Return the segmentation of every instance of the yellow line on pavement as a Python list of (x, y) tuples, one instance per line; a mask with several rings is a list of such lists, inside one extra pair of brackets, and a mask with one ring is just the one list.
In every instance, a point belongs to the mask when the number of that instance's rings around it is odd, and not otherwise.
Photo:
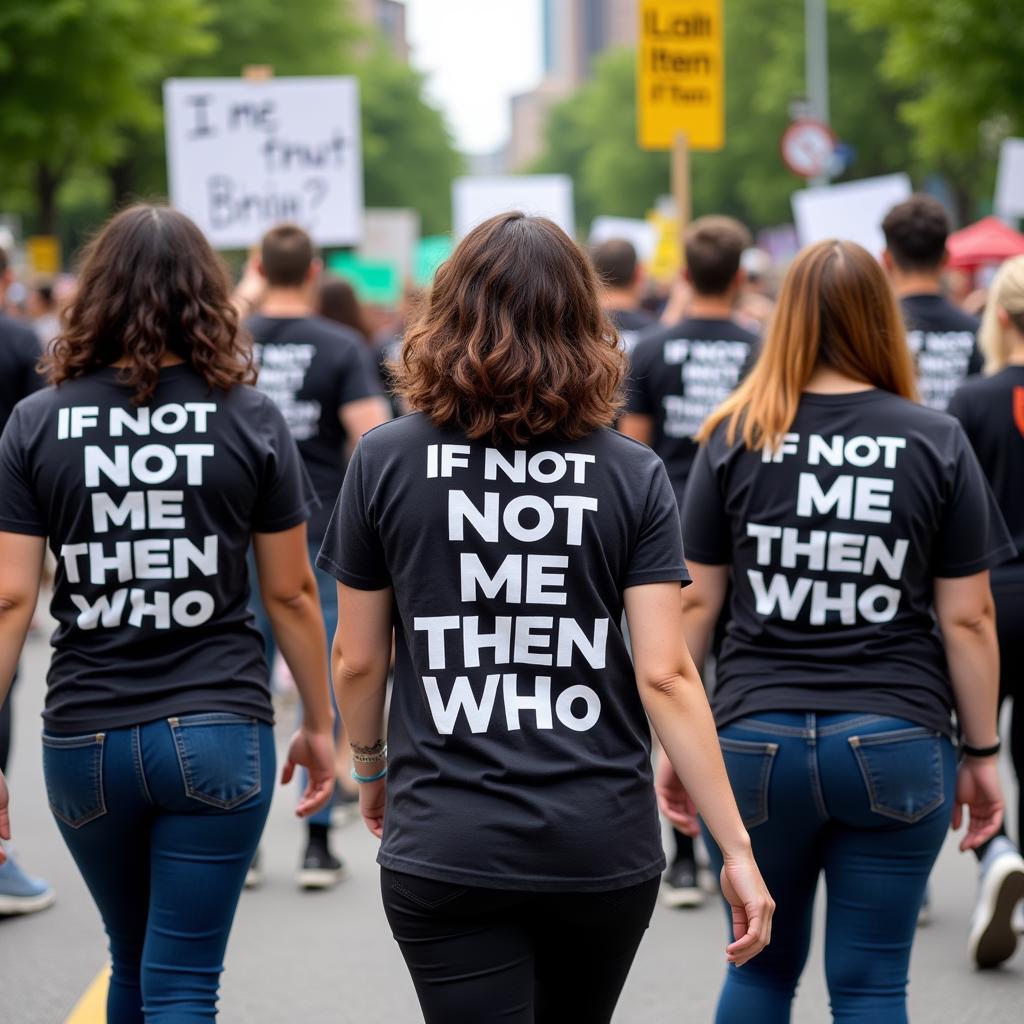
[(106, 1005), (108, 985), (110, 974), (110, 968), (108, 964), (100, 972), (88, 987), (63, 1024), (106, 1024)]

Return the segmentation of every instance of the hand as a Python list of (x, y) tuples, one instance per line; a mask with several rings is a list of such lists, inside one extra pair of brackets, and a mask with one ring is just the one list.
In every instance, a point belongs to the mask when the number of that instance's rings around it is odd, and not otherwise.
[(726, 947), (727, 961), (740, 967), (762, 951), (770, 943), (772, 918), (775, 908), (775, 904), (766, 887), (752, 854), (742, 858), (726, 862), (722, 870), (720, 880), (723, 895), (732, 908), (733, 933), (735, 941)]
[(313, 732), (301, 727), (291, 739), (286, 760), (281, 777), (282, 784), (289, 784), (298, 765), (305, 766), (308, 774), (308, 783), (296, 809), (296, 814), (301, 817), (307, 817), (324, 807), (333, 794), (335, 778), (333, 734), (329, 732)]
[(998, 832), (1003, 820), (1004, 802), (998, 774), (997, 757), (984, 758), (966, 757), (961, 763), (958, 774), (952, 816), (952, 829), (959, 830), (963, 820), (963, 806), (967, 805), (969, 812), (968, 830), (959, 845), (961, 852), (978, 848)]
[(655, 780), (656, 793), (660, 810), (673, 826), (686, 835), (694, 837), (700, 834), (700, 828), (697, 809), (671, 764), (666, 755), (662, 753), (658, 761)]
[(381, 840), (383, 834), (386, 791), (386, 777), (375, 782), (359, 784), (359, 794), (360, 812), (367, 827), (374, 836)]
[(257, 308), (262, 300), (267, 288), (267, 282), (260, 269), (260, 250), (255, 246), (250, 252), (245, 265), (242, 276), (233, 294), (233, 298), (239, 309), (240, 315), (246, 316)]
[[(8, 811), (9, 803), (9, 793), (4, 775), (0, 770), (0, 839), (5, 840), (10, 840), (11, 836), (9, 815)], [(0, 864), (4, 863), (6, 859), (6, 854), (2, 844), (0, 844)]]

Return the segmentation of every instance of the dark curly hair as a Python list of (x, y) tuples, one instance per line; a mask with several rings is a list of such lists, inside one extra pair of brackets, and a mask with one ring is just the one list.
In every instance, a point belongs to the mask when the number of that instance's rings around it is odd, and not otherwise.
[(249, 344), (240, 330), (238, 316), (231, 301), (228, 272), (196, 225), (183, 214), (162, 205), (137, 204), (114, 215), (86, 248), (74, 298), (65, 312), (61, 332), (41, 364), (51, 384), (57, 385), (127, 358), (119, 379), (133, 390), (134, 404), (146, 404), (156, 390), (161, 360), (168, 354), (178, 355), (201, 375), (211, 390), (228, 390), (239, 383), (253, 383), (256, 376)]
[(514, 212), (495, 216), (470, 231), (438, 273), (424, 310), (407, 331), (400, 360), (394, 368), (397, 390), (415, 410), (423, 411), (435, 425), (459, 428), (468, 438), (521, 443), (548, 434), (575, 441), (614, 420), (620, 406), (625, 360), (616, 332), (599, 307), (597, 281), (586, 255), (550, 220)]

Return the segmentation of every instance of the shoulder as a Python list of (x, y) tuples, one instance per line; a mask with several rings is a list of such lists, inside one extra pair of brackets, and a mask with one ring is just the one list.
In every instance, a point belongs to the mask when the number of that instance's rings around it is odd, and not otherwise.
[(424, 414), (419, 412), (412, 412), (384, 422), (364, 433), (358, 443), (358, 449), (366, 455), (378, 455), (386, 451), (402, 452), (413, 444), (422, 442), (431, 443), (441, 441), (446, 439), (457, 443), (458, 439), (436, 428)]
[(0, 337), (4, 344), (12, 344), (37, 350), (41, 348), (37, 333), (29, 326), (4, 314), (0, 314)]
[(646, 479), (663, 465), (661, 458), (646, 444), (628, 436), (611, 427), (602, 427), (592, 435), (593, 443), (597, 453), (614, 460), (625, 468), (626, 472)]

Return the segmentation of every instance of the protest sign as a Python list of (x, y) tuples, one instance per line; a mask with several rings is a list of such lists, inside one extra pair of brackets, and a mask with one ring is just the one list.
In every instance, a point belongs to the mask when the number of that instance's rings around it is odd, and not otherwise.
[(909, 197), (912, 191), (909, 177), (904, 173), (890, 175), (797, 191), (791, 197), (795, 223), (801, 247), (825, 239), (834, 238), (856, 242), (879, 258), (885, 246), (881, 223), (888, 211), (895, 205)]
[(361, 240), (363, 203), (358, 84), (353, 77), (301, 77), (258, 80), (236, 79), (170, 79), (163, 84), (171, 203), (195, 220), (216, 248), (236, 248), (252, 246), (272, 225), (286, 221), (301, 224), (321, 246), (352, 245)]
[(1024, 138), (1007, 138), (1002, 141), (997, 177), (994, 208), (997, 215), (1004, 217), (1024, 217)]
[(602, 215), (595, 218), (592, 222), (589, 241), (592, 247), (612, 239), (624, 239), (632, 244), (640, 261), (645, 264), (649, 263), (653, 257), (658, 245), (659, 230), (647, 220)]
[(522, 175), (518, 176), (476, 176), (457, 178), (453, 184), (453, 222), (455, 238), (461, 238), (476, 225), (496, 214), (516, 210), (527, 214), (549, 217), (572, 237), (575, 229), (574, 221), (572, 179), (566, 175)]
[(416, 210), (401, 208), (367, 208), (364, 212), (362, 240), (358, 247), (358, 255), (365, 260), (389, 262), (395, 266), (400, 279), (403, 283), (412, 279), (414, 268), (414, 257), (420, 234), (420, 215)]

